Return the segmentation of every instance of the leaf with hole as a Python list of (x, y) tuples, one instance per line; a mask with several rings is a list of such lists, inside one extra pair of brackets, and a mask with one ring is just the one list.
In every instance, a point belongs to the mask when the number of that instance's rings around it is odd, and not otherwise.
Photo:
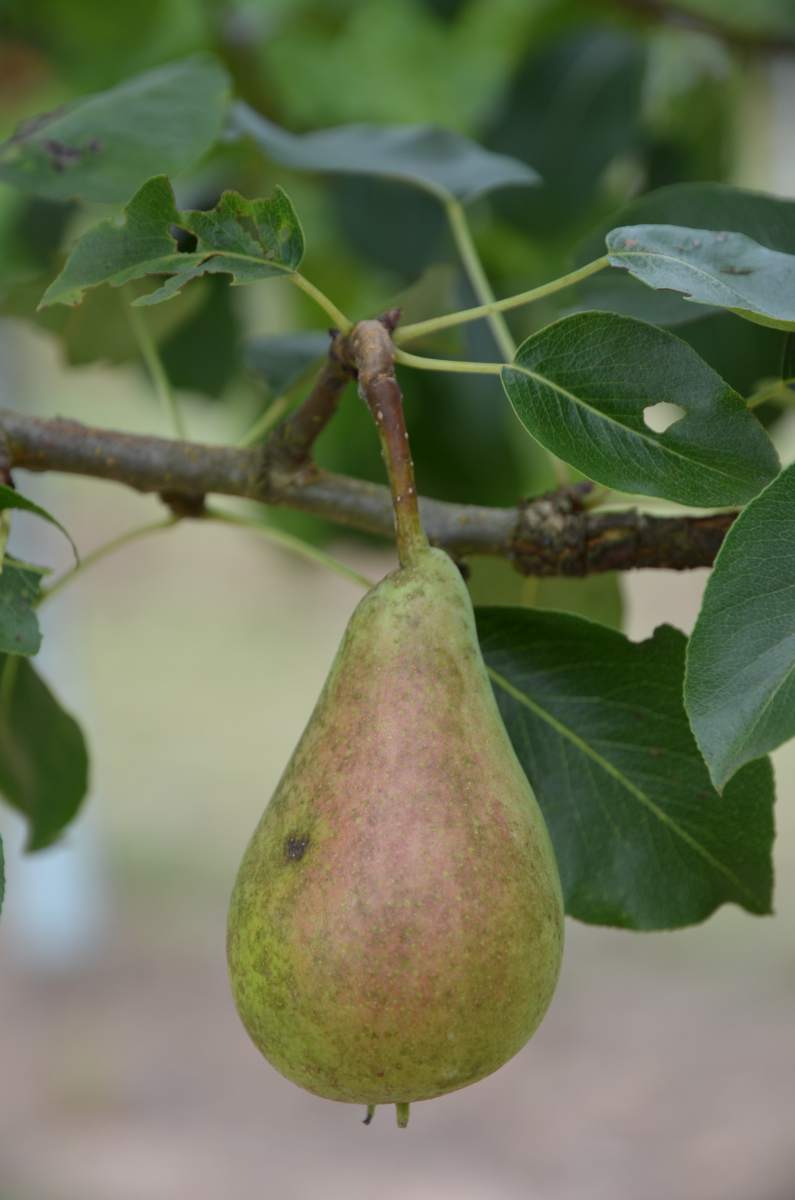
[[(741, 399), (688, 345), (670, 333), (631, 318), (605, 313), (581, 313), (562, 319), (528, 338), (519, 348), (513, 363), (502, 368), (502, 384), (521, 423), (540, 443), (592, 479), (621, 491), (657, 496), (688, 505), (709, 507), (743, 503), (755, 496), (778, 471), (777, 455), (766, 433)], [(662, 402), (680, 407), (687, 414), (659, 434), (646, 423), (645, 413)]]
[(795, 329), (795, 256), (766, 248), (741, 233), (663, 225), (630, 225), (612, 230), (605, 239), (611, 266), (624, 268), (651, 288), (679, 292), (689, 302), (727, 309), (739, 316), (776, 329)]
[(283, 166), (306, 171), (373, 176), (403, 182), (429, 192), (443, 203), (455, 198), (466, 204), (497, 188), (530, 186), (538, 181), (537, 172), (519, 160), (489, 151), (462, 135), (430, 125), (382, 125), (354, 124), (297, 135), (284, 130), (240, 101), (232, 107), (230, 122), (233, 131), (250, 136), (271, 160)]
[(160, 172), (175, 174), (193, 163), (218, 139), (229, 100), (230, 83), (226, 71), (209, 57), (196, 57), (164, 66), (129, 80), (105, 92), (86, 97), (66, 107), (25, 122), (0, 148), (0, 181), (51, 199), (79, 198), (99, 202), (122, 202), (151, 175)]
[(88, 756), (82, 733), (76, 722), (63, 708), (27, 658), (0, 656), (0, 790), (11, 805), (27, 818), (29, 825), (27, 850), (43, 849), (56, 840), (75, 815), (86, 793), (88, 780)]
[[(40, 306), (79, 303), (86, 289), (107, 283), (117, 286), (147, 275), (169, 276), (158, 288), (134, 300), (135, 306), (156, 304), (174, 296), (189, 281), (209, 272), (231, 274), (233, 284), (245, 284), (296, 272), (303, 255), (304, 243), (301, 226), (287, 195), (278, 186), (270, 198), (249, 200), (232, 191), (224, 192), (213, 211), (177, 211), (169, 179), (161, 175), (148, 181), (126, 206), (123, 221), (105, 220), (88, 231), (75, 245), (63, 269), (44, 294)], [(174, 225), (196, 236), (196, 249), (190, 252), (179, 252), (172, 231)]]
[(553, 839), (569, 914), (586, 922), (649, 930), (679, 927), (701, 921), (723, 903), (733, 902), (753, 913), (770, 913), (772, 892), (773, 777), (766, 760), (747, 765), (721, 796), (714, 790), (689, 725), (682, 700), (686, 639), (679, 631), (663, 625), (648, 641), (633, 643), (619, 633), (574, 616), (521, 609), (489, 608), (477, 610), (478, 634), (499, 706), (515, 749), (533, 785)]
[(774, 749), (795, 734), (795, 552), (792, 533), (795, 528), (795, 464), (780, 474), (739, 516), (722, 545), (704, 595), (702, 606), (689, 646), (685, 698), (693, 729), (716, 786), (721, 787), (746, 763)]

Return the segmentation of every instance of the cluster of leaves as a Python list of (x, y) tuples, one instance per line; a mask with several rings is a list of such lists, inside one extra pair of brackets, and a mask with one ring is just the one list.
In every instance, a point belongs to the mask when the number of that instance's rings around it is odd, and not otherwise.
[[(665, 626), (646, 642), (634, 645), (619, 632), (568, 613), (484, 606), (478, 613), (481, 641), (509, 732), (544, 808), (560, 862), (568, 911), (582, 920), (642, 929), (669, 928), (699, 921), (727, 900), (758, 913), (770, 911), (773, 780), (765, 754), (794, 733), (790, 698), (795, 642), (787, 537), (795, 508), (795, 467), (782, 472), (770, 438), (748, 406), (759, 380), (785, 388), (794, 373), (795, 204), (719, 185), (682, 184), (662, 188), (629, 203), (581, 243), (579, 263), (605, 258), (576, 298), (522, 340), (513, 358), (498, 369), (511, 407), (534, 441), (606, 487), (696, 507), (744, 506), (721, 551), (692, 640)], [(41, 305), (76, 305), (93, 288), (157, 276), (154, 290), (137, 295), (136, 305), (157, 306), (199, 276), (224, 274), (239, 286), (270, 277), (296, 278), (305, 241), (295, 210), (283, 191), (252, 201), (230, 191), (206, 209), (178, 209), (170, 180), (218, 139), (253, 141), (269, 162), (292, 172), (377, 177), (385, 188), (411, 189), (443, 215), (495, 193), (494, 211), (515, 228), (551, 229), (563, 210), (569, 224), (583, 220), (582, 197), (596, 192), (602, 171), (637, 135), (595, 108), (610, 145), (583, 129), (594, 107), (577, 65), (587, 46), (564, 38), (549, 66), (573, 83), (557, 93), (569, 107), (570, 130), (593, 155), (576, 157), (583, 176), (563, 200), (557, 139), (504, 126), (489, 150), (456, 133), (429, 127), (348, 126), (297, 136), (240, 102), (231, 104), (227, 75), (213, 60), (195, 59), (164, 67), (21, 129), (0, 151), (0, 180), (46, 201), (127, 202), (123, 214), (95, 225), (77, 242)], [(39, 647), (30, 622), (37, 593), (22, 564), (7, 561), (0, 579), (0, 612), (14, 615), (16, 644), (3, 643), (0, 788), (31, 819), (31, 845), (51, 842), (74, 812), (85, 788), (85, 747), (70, 718), (55, 708), (48, 723), (53, 745), (33, 741), (30, 712), (55, 703), (25, 658)], [(318, 354), (318, 334), (251, 347), (286, 389)], [(600, 55), (628, 88), (639, 86), (644, 52), (632, 36), (605, 34), (615, 55)], [(662, 402), (677, 405), (683, 415), (661, 434), (649, 427), (645, 412)], [(601, 87), (616, 107), (630, 112), (625, 91)], [(493, 357), (493, 350), (468, 343), (472, 357)], [(538, 71), (516, 79), (531, 94)], [(526, 159), (551, 181), (544, 189)], [(466, 453), (478, 442), (470, 428)]]

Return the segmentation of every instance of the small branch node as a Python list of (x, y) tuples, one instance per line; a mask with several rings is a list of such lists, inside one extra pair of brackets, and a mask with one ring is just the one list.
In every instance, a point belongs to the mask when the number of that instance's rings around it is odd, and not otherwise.
[(203, 494), (191, 495), (167, 491), (163, 491), (158, 494), (161, 500), (177, 519), (200, 519), (206, 515), (206, 498)]

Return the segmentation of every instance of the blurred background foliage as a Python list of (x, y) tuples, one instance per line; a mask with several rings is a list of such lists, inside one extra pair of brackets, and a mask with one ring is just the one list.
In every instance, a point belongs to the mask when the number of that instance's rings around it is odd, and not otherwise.
[[(5, 0), (0, 43), (1, 133), (6, 137), (20, 121), (162, 63), (202, 50), (215, 54), (231, 72), (237, 94), (282, 126), (299, 131), (354, 121), (436, 123), (532, 164), (544, 178), (537, 189), (508, 190), (474, 204), (469, 216), (497, 295), (531, 287), (571, 268), (581, 243), (616, 210), (646, 191), (689, 181), (755, 182), (746, 136), (750, 112), (766, 103), (756, 43), (793, 37), (795, 13), (791, 0), (736, 6), (701, 0), (675, 5), (674, 20), (656, 19), (658, 4), (585, 0), (378, 0), (252, 0), (245, 4), (204, 0), (138, 0), (133, 23), (102, 0), (65, 5), (59, 0)], [(364, 178), (310, 178), (267, 163), (249, 141), (222, 143), (178, 184), (182, 207), (210, 207), (227, 186), (255, 196), (283, 183), (307, 227), (308, 251), (303, 271), (351, 314), (361, 317), (401, 300), (410, 319), (471, 303), (441, 211), (433, 199), (404, 185)], [(222, 280), (206, 278), (150, 318), (175, 387), (191, 395), (194, 409), (223, 401), (228, 438), (235, 438), (280, 390), (258, 337), (318, 326), (318, 314), (306, 300), (277, 289), (235, 295)], [(494, 379), (406, 373), (407, 404), (422, 491), (452, 500), (504, 504), (554, 485), (548, 465), (530, 439), (515, 436), (514, 420)], [(96, 212), (2, 190), (0, 201), (0, 302), (6, 315), (42, 324), (60, 338), (67, 363), (137, 363), (138, 351), (119, 296), (102, 288), (76, 309), (35, 314), (35, 304), (60, 263), (64, 247)], [(740, 321), (706, 317), (679, 330), (743, 392), (779, 367), (782, 338), (743, 326), (743, 352), (732, 354)], [(382, 475), (376, 440), (351, 388), (338, 416), (319, 441), (318, 460), (329, 468), (375, 479)], [(460, 352), (471, 358), (496, 357), (488, 328), (479, 325), (427, 349)], [(563, 311), (540, 304), (509, 318), (515, 334), (522, 337)], [(313, 517), (279, 512), (268, 518), (312, 538), (325, 539), (332, 531)], [(583, 303), (616, 308), (609, 298), (586, 292)], [(574, 307), (572, 292), (555, 301)]]
[[(778, 919), (762, 923), (727, 905), (707, 925), (655, 939), (572, 926), (560, 996), (528, 1052), (485, 1083), (422, 1109), (408, 1154), (387, 1121), (366, 1131), (268, 1072), (243, 1038), (227, 992), (222, 951), (225, 903), (242, 846), (303, 725), (358, 593), (342, 580), (227, 529), (186, 526), (117, 556), (45, 614), (44, 669), (91, 732), (94, 800), (61, 848), (8, 865), (17, 873), (3, 917), (17, 933), (17, 960), (4, 958), (0, 1017), (6, 1100), (2, 1118), (2, 1200), (131, 1200), (189, 1193), (195, 1200), (270, 1188), (272, 1195), (433, 1200), (671, 1200), (782, 1200), (793, 1193), (791, 1023), (794, 868), (791, 795), (779, 804)], [(440, 123), (529, 162), (545, 177), (542, 187), (480, 200), (469, 213), (497, 295), (541, 283), (587, 257), (617, 210), (670, 213), (668, 194), (643, 202), (645, 192), (713, 180), (792, 193), (792, 61), (769, 52), (795, 43), (794, 0), (615, 0), (135, 0), (0, 0), (0, 137), (29, 117), (196, 51), (213, 52), (231, 72), (238, 95), (294, 132), (351, 121)], [(109, 210), (52, 203), (0, 187), (0, 299), (3, 403), (138, 431), (168, 432), (149, 389), (119, 292), (98, 288), (77, 309), (34, 310), (76, 233)], [(270, 165), (249, 142), (225, 143), (177, 182), (181, 207), (208, 207), (227, 186), (254, 197), (284, 184), (307, 230), (305, 273), (359, 317), (400, 301), (412, 320), (470, 302), (440, 209), (420, 193), (376, 180), (313, 178)], [(286, 389), (300, 396), (307, 359), (286, 353), (285, 332), (323, 329), (316, 309), (292, 287), (232, 288), (212, 277), (147, 313), (195, 438), (235, 440)], [(507, 504), (553, 483), (492, 380), (402, 372), (422, 491), (455, 500)], [(669, 322), (744, 393), (780, 366), (780, 335), (728, 316), (667, 311), (637, 285), (651, 308), (636, 315)], [(86, 479), (25, 479), (88, 548), (155, 513), (156, 501)], [(522, 580), (504, 564), (474, 565), (474, 599), (574, 609), (613, 626), (622, 619), (614, 581)], [(629, 636), (644, 638), (660, 620), (691, 627), (704, 578), (638, 571), (627, 583)], [(379, 481), (383, 471), (370, 422), (352, 388), (317, 448), (321, 463)], [(488, 329), (479, 324), (426, 351), (496, 357)], [(344, 554), (374, 576), (391, 565), (389, 550), (345, 544)], [(517, 338), (554, 318), (558, 310), (545, 303), (509, 316)], [(614, 292), (561, 293), (561, 304), (621, 307), (628, 299), (619, 285)], [(327, 538), (332, 530), (299, 514), (267, 514), (308, 537)], [(30, 533), (29, 557), (51, 562), (44, 527)], [(795, 777), (792, 744), (779, 757), (780, 782)], [(700, 210), (693, 192), (684, 223)]]

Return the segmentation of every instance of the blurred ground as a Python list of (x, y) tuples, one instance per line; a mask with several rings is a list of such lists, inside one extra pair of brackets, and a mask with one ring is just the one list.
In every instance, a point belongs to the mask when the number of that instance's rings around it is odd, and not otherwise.
[[(47, 612), (44, 666), (65, 702), (81, 715), (94, 755), (92, 796), (83, 821), (69, 834), (65, 849), (32, 859), (19, 859), (20, 828), (4, 819), (9, 861), (0, 1006), (0, 1199), (10, 1200), (215, 1200), (220, 1195), (371, 1200), (790, 1200), (795, 1194), (793, 1003), (795, 999), (795, 832), (792, 749), (779, 756), (778, 916), (765, 921), (725, 908), (703, 927), (672, 935), (630, 935), (570, 925), (564, 974), (551, 1012), (529, 1047), (495, 1076), (456, 1095), (414, 1107), (409, 1131), (400, 1132), (387, 1109), (365, 1130), (361, 1111), (317, 1100), (282, 1080), (248, 1044), (226, 987), (223, 945), (226, 901), (242, 849), (306, 719), (357, 594), (353, 585), (292, 558), (237, 530), (187, 527), (138, 545), (92, 570)], [(159, 428), (133, 373), (86, 370), (62, 377), (47, 347), (18, 328), (10, 385), (17, 403), (119, 425)], [(26, 479), (24, 490), (55, 506), (85, 549), (142, 518), (154, 504), (97, 482)], [(662, 619), (690, 628), (703, 579), (652, 575), (631, 581), (630, 634), (641, 638)], [(377, 576), (390, 560), (342, 543), (337, 553)], [(29, 545), (53, 559), (64, 552), (49, 530), (29, 528)], [(210, 408), (191, 412), (195, 432), (210, 437), (217, 419)], [(58, 862), (67, 876), (75, 863), (78, 886), (54, 879)]]

